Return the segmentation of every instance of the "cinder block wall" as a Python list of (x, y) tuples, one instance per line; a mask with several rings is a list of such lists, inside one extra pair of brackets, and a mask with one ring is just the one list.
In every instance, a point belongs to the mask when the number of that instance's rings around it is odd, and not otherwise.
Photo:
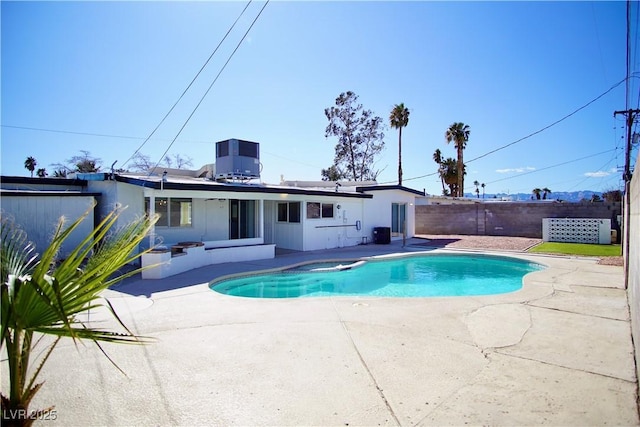
[[(631, 182), (630, 191), (631, 200), (629, 212), (630, 212), (629, 242), (628, 265), (628, 297), (630, 308), (631, 324), (634, 341), (637, 373), (639, 379), (640, 377), (640, 177), (637, 168)], [(635, 165), (640, 164), (640, 154)]]
[(492, 203), (424, 205), (416, 206), (416, 234), (451, 234), (505, 236), (542, 238), (542, 218), (603, 218), (612, 220), (612, 228), (620, 232), (617, 222), (617, 217), (621, 212), (620, 203), (589, 202), (571, 203), (564, 202), (560, 203), (502, 202), (492, 202)]

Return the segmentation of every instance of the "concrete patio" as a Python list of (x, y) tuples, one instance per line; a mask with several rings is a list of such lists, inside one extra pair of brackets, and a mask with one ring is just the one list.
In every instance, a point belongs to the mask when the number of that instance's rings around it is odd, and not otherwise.
[[(599, 265), (591, 259), (505, 253), (548, 265), (548, 269), (527, 275), (521, 291), (496, 296), (391, 299), (385, 298), (347, 297), (269, 300), (232, 297), (212, 292), (206, 284), (215, 277), (246, 271), (269, 269), (315, 259), (345, 259), (418, 249), (395, 242), (390, 245), (371, 245), (327, 251), (281, 254), (274, 259), (246, 263), (213, 265), (162, 280), (132, 279), (107, 293), (125, 324), (135, 332), (156, 340), (147, 346), (105, 345), (105, 349), (127, 376), (118, 371), (93, 344), (60, 343), (41, 375), (47, 381), (33, 403), (33, 409), (55, 404), (57, 421), (41, 421), (39, 425), (82, 426), (105, 425), (518, 425), (561, 425), (566, 426), (639, 425), (636, 378), (627, 299), (621, 267)], [(96, 312), (91, 315), (91, 324), (104, 326), (105, 312)]]

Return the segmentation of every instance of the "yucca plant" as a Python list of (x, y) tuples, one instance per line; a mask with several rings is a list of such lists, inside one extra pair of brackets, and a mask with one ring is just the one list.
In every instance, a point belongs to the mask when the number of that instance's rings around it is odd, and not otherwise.
[[(58, 259), (62, 244), (89, 214), (93, 213), (93, 207), (67, 227), (62, 217), (59, 221), (50, 244), (39, 256), (35, 255), (34, 248), (23, 231), (10, 219), (0, 213), (1, 239), (1, 353), (8, 365), (9, 393), (1, 392), (2, 426), (26, 426), (54, 411), (53, 407), (33, 411), (29, 409), (30, 402), (44, 383), (37, 382), (43, 366), (62, 337), (92, 341), (105, 353), (99, 342), (128, 343), (144, 343), (146, 338), (137, 336), (124, 325), (109, 302), (101, 297), (102, 292), (117, 282), (140, 271), (140, 269), (122, 273), (118, 270), (134, 261), (143, 254), (137, 252), (138, 246), (158, 218), (141, 217), (116, 230), (115, 224), (123, 209), (117, 208), (105, 217), (65, 259)], [(122, 328), (121, 332), (93, 328), (79, 320), (79, 315), (101, 306), (107, 307)], [(53, 337), (48, 340), (40, 339), (47, 335)], [(39, 344), (44, 347), (44, 351), (35, 347)]]

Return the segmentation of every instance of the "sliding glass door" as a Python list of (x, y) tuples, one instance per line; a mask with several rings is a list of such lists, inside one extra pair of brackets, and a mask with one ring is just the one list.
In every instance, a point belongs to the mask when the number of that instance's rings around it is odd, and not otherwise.
[(257, 223), (256, 200), (243, 200), (231, 199), (229, 205), (229, 239), (235, 239), (252, 238), (257, 237)]

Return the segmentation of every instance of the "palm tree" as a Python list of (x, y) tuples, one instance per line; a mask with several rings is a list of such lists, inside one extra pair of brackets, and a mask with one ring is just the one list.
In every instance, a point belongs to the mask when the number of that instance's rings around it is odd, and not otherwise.
[(449, 187), (449, 195), (454, 196), (457, 194), (458, 174), (457, 161), (452, 158), (447, 158), (442, 161), (441, 165), (440, 174), (444, 181)]
[(483, 200), (485, 196), (485, 188), (486, 184), (484, 183), (481, 184), (483, 195)]
[(33, 177), (33, 173), (36, 167), (37, 163), (36, 159), (34, 157), (30, 156), (28, 156), (24, 163), (24, 167), (31, 172), (31, 177)]
[(390, 114), (389, 118), (391, 127), (399, 130), (399, 146), (398, 169), (398, 185), (402, 185), (402, 128), (407, 126), (409, 121), (409, 110), (405, 107), (403, 103), (395, 105)]
[(545, 187), (542, 189), (543, 195), (542, 199), (545, 200), (547, 199), (547, 195), (551, 193), (551, 190), (546, 187)]
[(433, 159), (438, 165), (438, 173), (441, 180), (443, 195), (446, 195), (445, 192), (446, 191), (445, 186), (444, 173), (442, 173), (442, 163), (443, 159), (442, 158), (441, 151), (438, 149), (436, 149), (433, 155)]
[(445, 133), (445, 139), (447, 143), (453, 142), (457, 151), (457, 164), (461, 171), (458, 175), (458, 197), (464, 197), (464, 172), (463, 151), (469, 138), (470, 132), (469, 126), (461, 122), (454, 122), (447, 130)]
[(479, 197), (479, 188), (480, 184), (479, 181), (475, 180), (474, 183), (473, 183), (476, 188), (475, 191), (478, 199)]
[(537, 200), (540, 200), (541, 198), (540, 193), (541, 195), (542, 190), (538, 188), (534, 188), (532, 191), (532, 192), (535, 196)]
[(45, 168), (39, 168), (36, 173), (36, 174), (39, 178), (43, 178), (47, 176), (48, 174)]
[[(119, 269), (139, 258), (143, 252), (136, 254), (138, 245), (151, 229), (158, 218), (144, 216), (117, 230), (113, 230), (122, 209), (113, 210), (65, 259), (56, 259), (61, 247), (70, 235), (93, 210), (93, 206), (67, 228), (62, 218), (59, 222), (50, 245), (39, 256), (34, 254), (34, 248), (23, 231), (0, 213), (1, 260), (0, 264), (1, 320), (1, 333), (0, 350), (4, 346), (6, 355), (9, 392), (0, 394), (4, 425), (29, 425), (52, 411), (53, 407), (29, 412), (30, 401), (44, 384), (36, 382), (43, 366), (61, 339), (67, 337), (76, 340), (92, 340), (104, 352), (99, 342), (128, 343), (145, 343), (147, 339), (135, 335), (124, 326), (108, 301), (103, 305), (100, 294), (110, 286), (140, 270), (120, 274)], [(80, 316), (104, 305), (123, 328), (123, 333), (102, 329), (83, 323)], [(42, 335), (52, 336), (53, 340), (39, 340)]]

